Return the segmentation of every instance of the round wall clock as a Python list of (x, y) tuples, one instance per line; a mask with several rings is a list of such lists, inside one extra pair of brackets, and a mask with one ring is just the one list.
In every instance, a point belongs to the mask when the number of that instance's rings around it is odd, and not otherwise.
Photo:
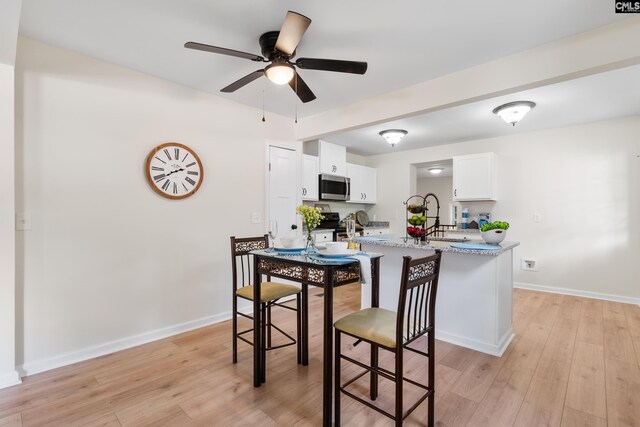
[(171, 199), (182, 199), (190, 196), (198, 190), (202, 182), (203, 176), (203, 166), (198, 156), (195, 152), (185, 145), (173, 142), (169, 142), (160, 145), (153, 149), (147, 157), (145, 174), (152, 189), (162, 196)]

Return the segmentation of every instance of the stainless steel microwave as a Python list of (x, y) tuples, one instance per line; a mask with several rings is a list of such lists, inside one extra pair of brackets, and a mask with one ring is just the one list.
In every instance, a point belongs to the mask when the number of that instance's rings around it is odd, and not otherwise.
[(350, 200), (350, 178), (325, 174), (319, 174), (319, 199), (323, 200), (346, 201)]

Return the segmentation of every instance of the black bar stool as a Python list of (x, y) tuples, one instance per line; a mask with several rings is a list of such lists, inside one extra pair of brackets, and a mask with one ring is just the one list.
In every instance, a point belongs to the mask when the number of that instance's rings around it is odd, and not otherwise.
[[(268, 276), (267, 281), (261, 283), (261, 330), (262, 342), (266, 343), (261, 352), (263, 367), (266, 360), (266, 351), (289, 346), (297, 343), (297, 364), (308, 365), (308, 340), (307, 335), (303, 328), (303, 316), (306, 316), (307, 309), (301, 302), (301, 293), (307, 291), (307, 285), (303, 285), (301, 289), (295, 286), (276, 282), (271, 282)], [(252, 345), (254, 343), (243, 336), (248, 333), (252, 332), (254, 328), (238, 331), (238, 316), (253, 319), (250, 315), (238, 311), (238, 297), (253, 302), (253, 286), (250, 282), (253, 277), (253, 265), (250, 252), (254, 250), (264, 249), (268, 247), (268, 235), (244, 238), (230, 237), (231, 243), (233, 295), (233, 354), (232, 359), (233, 363), (237, 363), (237, 345), (238, 339)], [(271, 310), (274, 305), (296, 312), (297, 332), (297, 339), (295, 339), (271, 322)], [(276, 330), (289, 339), (287, 343), (275, 346), (271, 345), (272, 329)], [(279, 302), (280, 298), (296, 295), (296, 309)]]
[[(434, 357), (435, 343), (435, 304), (441, 257), (441, 251), (436, 251), (435, 255), (418, 259), (404, 256), (400, 292), (397, 312), (376, 308), (368, 308), (348, 315), (335, 322), (335, 425), (340, 426), (340, 397), (342, 393), (385, 415), (394, 420), (397, 426), (426, 399), (428, 399), (428, 426), (434, 426), (435, 378), (435, 361)], [(371, 375), (370, 392), (372, 401), (377, 398), (377, 376), (394, 381), (396, 391), (394, 415), (351, 393), (347, 387), (368, 373)], [(419, 354), (428, 358), (428, 383), (423, 384), (403, 376), (403, 353), (405, 349)], [(372, 360), (370, 366), (347, 356), (341, 354), (341, 334), (345, 334), (372, 345)], [(426, 391), (421, 396), (405, 413), (403, 407), (403, 380)], [(395, 373), (377, 366), (377, 347), (395, 353)], [(366, 369), (358, 375), (341, 385), (341, 359), (346, 360)], [(408, 346), (414, 341), (426, 333), (427, 337), (427, 352)]]

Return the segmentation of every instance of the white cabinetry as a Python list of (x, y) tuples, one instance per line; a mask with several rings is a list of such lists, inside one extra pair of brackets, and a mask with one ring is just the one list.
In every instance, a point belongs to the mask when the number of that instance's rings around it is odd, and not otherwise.
[(471, 201), (496, 200), (497, 194), (497, 185), (496, 162), (494, 153), (481, 153), (471, 155), (459, 156), (453, 157), (453, 199), (456, 201)]
[(315, 243), (329, 242), (333, 241), (333, 231), (319, 231), (312, 234)]
[(347, 203), (352, 203), (375, 204), (377, 201), (377, 169), (364, 166), (348, 163), (347, 166), (347, 175), (350, 179), (350, 199)]
[(302, 200), (317, 201), (318, 197), (319, 183), (318, 178), (319, 162), (318, 157), (302, 154), (302, 181), (301, 192)]
[(370, 236), (385, 235), (390, 233), (390, 229), (388, 228), (379, 228), (369, 229), (365, 228), (364, 231), (364, 236)]
[(340, 176), (347, 176), (346, 147), (326, 142), (327, 141), (318, 141), (319, 170), (322, 173)]

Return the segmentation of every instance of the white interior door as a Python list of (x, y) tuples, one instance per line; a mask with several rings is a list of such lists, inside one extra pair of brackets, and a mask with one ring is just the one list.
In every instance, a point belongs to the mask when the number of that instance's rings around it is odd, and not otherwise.
[[(278, 223), (278, 237), (289, 235), (295, 235), (300, 236), (300, 229), (296, 213), (297, 201), (298, 175), (298, 159), (297, 152), (294, 150), (273, 146), (269, 146), (269, 161), (270, 165), (269, 176), (269, 220), (276, 220)], [(291, 228), (295, 225), (296, 229)]]

